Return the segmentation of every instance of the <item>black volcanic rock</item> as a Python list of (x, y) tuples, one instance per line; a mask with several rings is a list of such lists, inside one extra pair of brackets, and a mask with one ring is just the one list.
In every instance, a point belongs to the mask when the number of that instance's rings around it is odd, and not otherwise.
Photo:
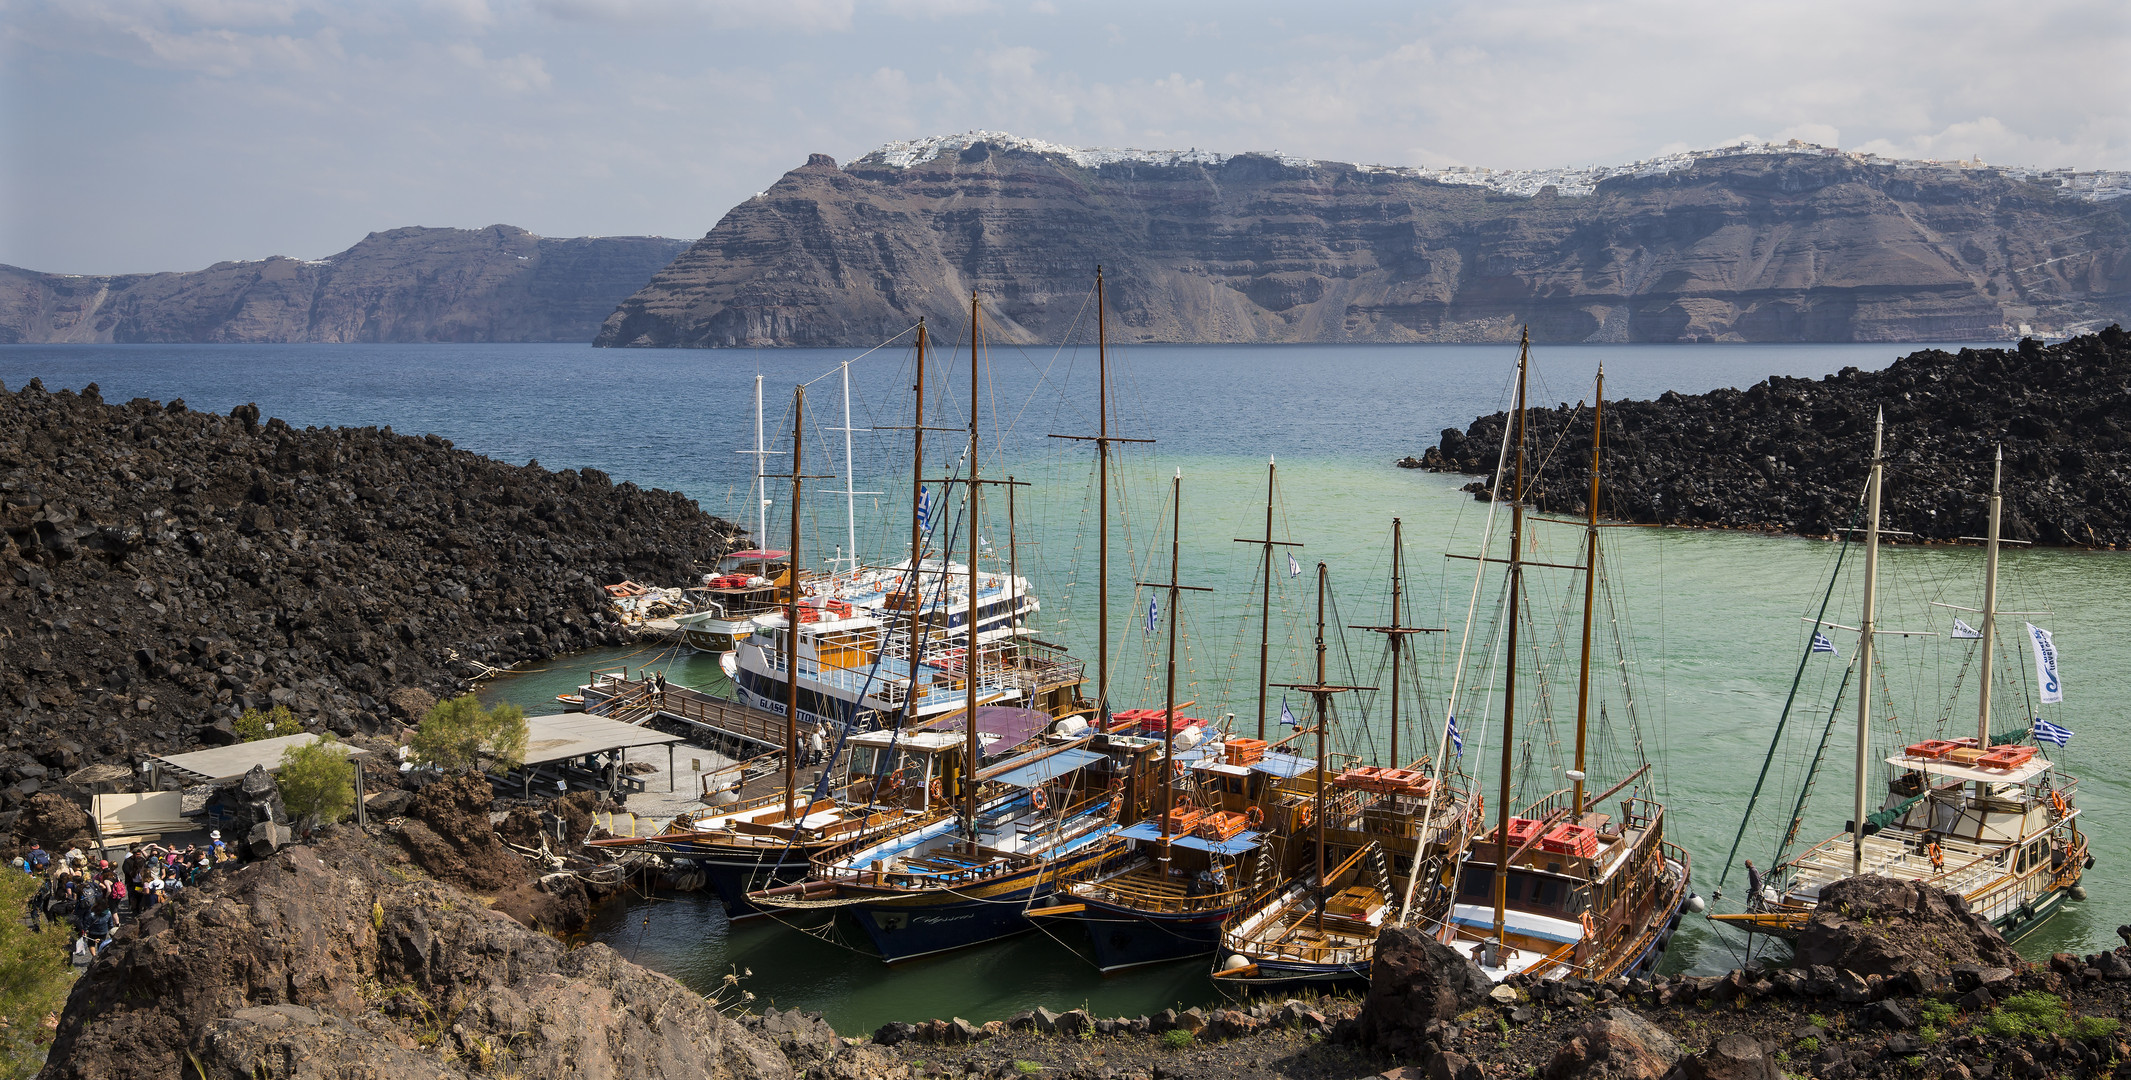
[[(1887, 469), (1882, 525), (1932, 541), (1984, 535), (1994, 450), (2004, 447), (2004, 536), (2049, 545), (2110, 547), (2131, 546), (2131, 334), (2113, 325), (2102, 332), (2047, 346), (2028, 338), (2015, 349), (1922, 350), (1872, 374), (1849, 368), (1820, 380), (1774, 377), (1745, 390), (1723, 389), (1692, 397), (1668, 392), (1655, 401), (1606, 401), (1603, 514), (1629, 521), (1824, 534), (1853, 524), (1868, 471), (1875, 410), (1885, 409)], [(1531, 501), (1550, 513), (1585, 513), (1591, 413), (1580, 405), (1530, 410), (1528, 444), (1542, 449), (1558, 445), (1540, 476)], [(1431, 471), (1488, 474), (1495, 469), (1506, 413), (1476, 419), (1464, 432), (1447, 428), (1417, 464)]]
[(0, 265), (0, 343), (157, 343), (589, 341), (614, 305), (643, 285), (687, 243), (658, 237), (542, 238), (508, 225), (483, 229), (403, 228), (372, 234), (348, 250), (316, 262), (276, 257), (257, 262), (226, 262), (199, 271), (117, 276), (57, 276)]
[(737, 208), (608, 318), (596, 343), (611, 346), (870, 346), (928, 317), (941, 335), (965, 324), (971, 289), (984, 296), (999, 341), (1090, 339), (1092, 313), (1082, 309), (1096, 264), (1107, 269), (1112, 340), (1187, 342), (1401, 342), (1514, 340), (1524, 324), (1538, 341), (1795, 341), (2011, 339), (2021, 323), (2069, 329), (2131, 318), (2131, 200), (2095, 203), (1989, 170), (1925, 169), (1800, 152), (1708, 157), (1679, 172), (1604, 179), (1589, 196), (1517, 196), (1420, 176), (1319, 161), (1299, 165), (1259, 154), (1164, 165), (1130, 160), (1085, 167), (1067, 154), (982, 142), (905, 167), (875, 153), (841, 168), (821, 154)]
[(459, 693), (474, 661), (500, 666), (623, 640), (600, 586), (624, 579), (682, 584), (709, 568), (741, 532), (677, 493), (614, 483), (601, 472), (518, 467), (452, 448), (447, 440), (370, 429), (296, 429), (244, 405), (225, 417), (187, 411), (182, 402), (105, 404), (95, 391), (49, 393), (37, 383), (0, 395), (0, 627), (0, 810), (20, 801), (14, 785), (38, 767), (72, 769), (89, 760), (127, 761), (230, 737), (210, 726), (248, 708), (287, 704), (311, 730), (389, 730), (388, 698), (408, 692)]

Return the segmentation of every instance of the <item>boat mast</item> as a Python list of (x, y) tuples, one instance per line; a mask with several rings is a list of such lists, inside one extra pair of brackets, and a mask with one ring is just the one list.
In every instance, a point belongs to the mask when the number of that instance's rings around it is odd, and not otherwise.
[(1096, 712), (1098, 729), (1109, 716), (1108, 685), (1110, 641), (1109, 604), (1109, 565), (1108, 448), (1112, 442), (1152, 443), (1152, 439), (1113, 437), (1109, 435), (1109, 409), (1105, 293), (1102, 267), (1096, 266), (1096, 294), (1098, 321), (1098, 434), (1092, 436), (1054, 435), (1050, 437), (1095, 442), (1097, 449), (1098, 477), (1098, 630)]
[(1272, 536), (1277, 465), (1275, 459), (1269, 456), (1267, 495), (1265, 511), (1265, 531), (1262, 539), (1237, 539), (1233, 542), (1259, 544), (1263, 552), (1260, 653), (1258, 692), (1257, 738), (1262, 741), (1266, 736), (1269, 689), (1269, 613), (1273, 570), (1272, 555), (1275, 546), (1302, 547), (1302, 543), (1275, 541)]
[(1163, 778), (1158, 831), (1158, 861), (1166, 879), (1171, 859), (1170, 829), (1174, 787), (1177, 776), (1175, 765), (1176, 659), (1181, 621), (1179, 603), (1181, 591), (1211, 591), (1203, 588), (1182, 586), (1180, 582), (1181, 469), (1175, 473), (1172, 488), (1172, 548), (1171, 573), (1165, 587), (1168, 594), (1168, 630), (1165, 693)]
[(1584, 805), (1590, 674), (1596, 576), (1598, 564), (1598, 504), (1600, 489), (1603, 389), (1603, 365), (1598, 370), (1594, 393), (1593, 426), (1587, 518), (1587, 539), (1585, 557), (1585, 589), (1576, 719), (1576, 735), (1572, 783), (1572, 821), (1580, 821), (1585, 811)]
[(1497, 863), (1494, 879), (1494, 945), (1498, 951), (1504, 945), (1506, 921), (1506, 889), (1511, 851), (1508, 828), (1511, 812), (1514, 730), (1522, 567), (1521, 553), (1524, 515), (1524, 471), (1529, 343), (1527, 326), (1521, 339), (1515, 421), (1516, 439), (1511, 505), (1512, 512), (1508, 566), (1508, 658), (1505, 681), (1501, 776), (1498, 804)]
[(799, 543), (803, 448), (804, 384), (795, 388), (791, 488), (791, 527), (789, 541), (790, 586), (787, 591), (787, 627), (784, 654), (786, 672), (785, 795), (784, 820), (796, 827), (795, 814), (798, 744), (798, 688), (797, 643), (800, 630)]
[(1440, 632), (1442, 628), (1409, 627), (1403, 624), (1403, 563), (1402, 520), (1394, 517), (1391, 573), (1392, 607), (1390, 624), (1383, 626), (1359, 626), (1353, 627), (1387, 635), (1391, 654), (1392, 681), (1390, 685), (1391, 697), (1391, 734), (1388, 763), (1394, 768), (1403, 768), (1398, 751), (1400, 697), (1399, 692), (1404, 641), (1409, 634)]
[(1326, 878), (1325, 793), (1327, 784), (1326, 763), (1329, 694), (1323, 690), (1327, 683), (1327, 645), (1325, 635), (1325, 609), (1328, 580), (1328, 565), (1320, 561), (1317, 565), (1318, 588), (1315, 648), (1317, 692), (1313, 694), (1315, 707), (1316, 749), (1313, 820), (1315, 826), (1316, 870), (1316, 928), (1321, 934), (1329, 887)]
[(1994, 624), (1997, 611), (1996, 595), (1999, 557), (2002, 501), (2001, 489), (2002, 473), (2002, 445), (1996, 453), (1986, 541), (1986, 577), (1980, 633), (1982, 642), (1979, 683), (1978, 748), (1988, 751), (1991, 744), (1991, 697), (1993, 682), (1993, 666)]
[(912, 456), (913, 485), (909, 537), (909, 571), (904, 582), (907, 605), (907, 633), (909, 684), (904, 706), (906, 716), (917, 690), (919, 648), (918, 643), (922, 588), (920, 574), (923, 534), (920, 518), (924, 495), (923, 464), (923, 449), (925, 394), (925, 354), (927, 342), (927, 325), (921, 316), (916, 333), (916, 366)]
[[(765, 442), (763, 396), (763, 376), (758, 374), (755, 379), (755, 386), (756, 468), (755, 485), (758, 509), (758, 548), (767, 548), (770, 541), (767, 530), (767, 511), (770, 501), (767, 495), (764, 462), (767, 452)], [(796, 562), (792, 562), (793, 583), (796, 584)], [(767, 558), (763, 561), (767, 569)]]
[(978, 549), (980, 538), (979, 502), (981, 487), (979, 465), (980, 434), (979, 418), (980, 326), (980, 302), (976, 290), (972, 290), (971, 309), (970, 398), (968, 458), (970, 467), (968, 489), (969, 542), (968, 553), (969, 576), (964, 651), (966, 761), (962, 779), (964, 811), (968, 831), (969, 855), (978, 856), (980, 847), (977, 829), (977, 778), (982, 744), (977, 728), (977, 675), (979, 668), (979, 568)]
[(843, 434), (846, 484), (845, 489), (847, 517), (847, 549), (840, 553), (839, 561), (847, 561), (849, 569), (855, 574), (860, 564), (856, 543), (855, 520), (855, 495), (860, 494), (876, 495), (880, 492), (857, 492), (854, 488), (855, 471), (853, 465), (853, 456), (849, 373), (850, 361), (841, 363), (843, 423), (837, 430)]
[(1856, 765), (1852, 828), (1853, 849), (1852, 876), (1863, 874), (1868, 775), (1870, 754), (1869, 739), (1871, 675), (1873, 656), (1881, 497), (1882, 493), (1884, 413), (1883, 408), (1876, 417), (1874, 440), (1867, 495), (1865, 561), (1858, 658), (1859, 684)]
[(1098, 727), (1106, 729), (1109, 712), (1108, 690), (1110, 625), (1108, 611), (1110, 577), (1109, 566), (1108, 492), (1108, 413), (1105, 288), (1102, 269), (1099, 264), (1096, 268), (1096, 283), (1098, 323), (1098, 436), (1096, 440), (1098, 468), (1098, 660), (1097, 715)]

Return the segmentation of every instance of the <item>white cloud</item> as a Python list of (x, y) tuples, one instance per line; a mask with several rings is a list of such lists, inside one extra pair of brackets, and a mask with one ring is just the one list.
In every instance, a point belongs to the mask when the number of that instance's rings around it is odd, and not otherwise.
[(1716, 7), (1690, 0), (1445, 0), (1420, 6), (1327, 5), (1308, 12), (1211, 0), (1066, 9), (1052, 0), (441, 0), (416, 5), (317, 0), (0, 0), (0, 96), (40, 105), (0, 114), (0, 262), (81, 271), (160, 269), (270, 249), (314, 257), (392, 225), (516, 223), (550, 236), (647, 232), (693, 236), (816, 150), (847, 160), (890, 140), (985, 128), (1072, 144), (1280, 151), (1364, 163), (1532, 167), (1621, 162), (1676, 149), (1722, 145), (1750, 132), (1910, 156), (2131, 169), (2131, 18), (2118, 0), (2044, 0), (2024, 5), (1818, 0)]

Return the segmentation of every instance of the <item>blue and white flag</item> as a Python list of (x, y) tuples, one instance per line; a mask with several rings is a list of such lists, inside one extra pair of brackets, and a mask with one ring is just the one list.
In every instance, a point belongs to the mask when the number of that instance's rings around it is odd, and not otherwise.
[(1840, 656), (1835, 644), (1823, 634), (1814, 632), (1809, 650), (1814, 653), (1826, 653)]
[(1298, 721), (1290, 709), (1287, 699), (1283, 696), (1283, 703), (1279, 723), (1284, 726), (1291, 727), (1298, 727)]
[(2027, 627), (2033, 648), (2040, 692), (2039, 700), (2043, 703), (2061, 703), (2063, 699), (2061, 684), (2057, 668), (2058, 656), (2054, 648), (2051, 632), (2028, 623)]
[(1159, 619), (1159, 610), (1157, 598), (1150, 597), (1145, 620), (1145, 632), (1151, 634), (1155, 629)]
[(2049, 742), (2061, 748), (2067, 745), (2075, 733), (2038, 717), (2033, 722), (2031, 737), (2037, 742)]
[(918, 527), (922, 530), (930, 530), (931, 504), (929, 493), (929, 488), (921, 487), (916, 510)]
[(1299, 577), (1302, 573), (1302, 568), (1298, 562), (1293, 558), (1292, 554), (1288, 554), (1287, 558), (1288, 562), (1288, 571), (1290, 578)]
[(1979, 639), (1983, 636), (1980, 631), (1958, 618), (1954, 618), (1951, 637), (1955, 639)]
[(1448, 734), (1453, 750), (1457, 756), (1462, 757), (1463, 742), (1461, 732), (1453, 714), (1448, 719)]

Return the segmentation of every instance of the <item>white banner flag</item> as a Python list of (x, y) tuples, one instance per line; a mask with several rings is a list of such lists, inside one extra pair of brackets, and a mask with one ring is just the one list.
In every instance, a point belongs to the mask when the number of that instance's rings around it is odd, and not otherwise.
[(2061, 703), (2063, 699), (2061, 684), (2057, 668), (2058, 656), (2054, 648), (2051, 632), (2028, 623), (2027, 627), (2033, 647), (2037, 669), (2041, 703)]

